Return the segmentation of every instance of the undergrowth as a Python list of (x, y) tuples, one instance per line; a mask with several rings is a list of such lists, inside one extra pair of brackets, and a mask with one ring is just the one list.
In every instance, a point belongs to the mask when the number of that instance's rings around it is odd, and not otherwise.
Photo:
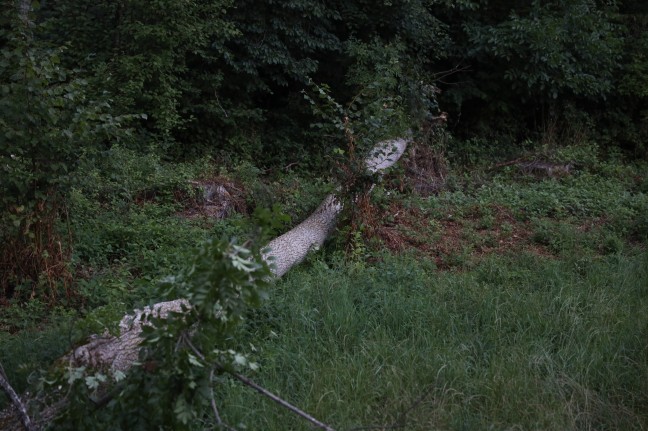
[[(414, 256), (385, 256), (381, 263), (364, 269), (350, 264), (332, 268), (317, 259), (310, 268), (296, 270), (276, 287), (268, 304), (259, 312), (250, 328), (250, 342), (259, 347), (260, 371), (256, 379), (319, 418), (344, 430), (370, 425), (382, 429), (396, 424), (410, 430), (452, 429), (644, 429), (647, 424), (648, 336), (648, 253), (641, 251), (626, 256), (614, 255), (596, 261), (539, 259), (531, 255), (488, 258), (470, 272), (435, 272), (429, 263)], [(247, 423), (250, 429), (310, 429), (297, 418), (253, 397), (245, 388), (235, 386), (222, 397), (228, 423)]]
[[(536, 155), (552, 163), (579, 162), (569, 176), (534, 176), (510, 164), (499, 167), (481, 157), (483, 152), (458, 156), (442, 146), (418, 150), (415, 169), (407, 166), (374, 187), (371, 201), (362, 203), (368, 217), (355, 220), (352, 229), (342, 228), (327, 246), (270, 288), (270, 298), (262, 308), (250, 312), (237, 344), (253, 347), (253, 359), (261, 365), (255, 380), (337, 429), (364, 427), (419, 429), (645, 429), (648, 425), (648, 318), (648, 179), (646, 165), (625, 163), (617, 157), (602, 158), (595, 146), (544, 149)], [(69, 224), (74, 241), (70, 270), (74, 272), (75, 301), (55, 308), (44, 302), (9, 302), (0, 314), (0, 361), (19, 392), (55, 359), (90, 334), (113, 331), (124, 312), (153, 300), (153, 286), (164, 276), (180, 272), (190, 258), (187, 254), (206, 239), (215, 237), (262, 238), (255, 224), (270, 226), (264, 235), (276, 235), (303, 219), (333, 187), (301, 171), (262, 172), (248, 162), (223, 167), (213, 159), (178, 165), (116, 147), (105, 160), (81, 166), (85, 180), (76, 184), (71, 195)], [(235, 382), (221, 385), (217, 400), (226, 423), (246, 425), (248, 429), (308, 429), (300, 420), (262, 400)], [(194, 185), (212, 182), (225, 188), (238, 201), (227, 219), (216, 219), (202, 210), (201, 190)], [(434, 182), (422, 184), (428, 165)], [(408, 175), (415, 172), (417, 183), (408, 186)], [(424, 163), (430, 153), (434, 163)]]

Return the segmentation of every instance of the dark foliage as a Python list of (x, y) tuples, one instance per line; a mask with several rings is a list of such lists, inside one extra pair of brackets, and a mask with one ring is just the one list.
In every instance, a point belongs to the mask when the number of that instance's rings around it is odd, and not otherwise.
[[(69, 256), (69, 245), (56, 230), (72, 184), (83, 180), (75, 174), (79, 162), (90, 163), (118, 140), (123, 148), (169, 160), (184, 159), (206, 154), (253, 161), (259, 167), (273, 169), (294, 165), (309, 172), (326, 170), (333, 150), (346, 147), (348, 136), (322, 124), (321, 114), (305, 98), (317, 87), (342, 108), (325, 121), (339, 126), (348, 115), (358, 135), (353, 138), (369, 140), (408, 127), (416, 129), (440, 110), (446, 110), (450, 132), (461, 139), (490, 144), (486, 152), (504, 154), (502, 150), (528, 141), (549, 144), (578, 141), (596, 141), (638, 157), (646, 157), (648, 77), (648, 7), (641, 1), (554, 0), (546, 2), (528, 0), (479, 2), (437, 0), (349, 1), (165, 0), (51, 0), (34, 6), (26, 21), (14, 3), (5, 5), (2, 24), (2, 101), (1, 190), (3, 238), (16, 246), (2, 260), (13, 262), (1, 277), (5, 298), (28, 279), (30, 287)], [(397, 118), (390, 128), (382, 126), (392, 118)]]

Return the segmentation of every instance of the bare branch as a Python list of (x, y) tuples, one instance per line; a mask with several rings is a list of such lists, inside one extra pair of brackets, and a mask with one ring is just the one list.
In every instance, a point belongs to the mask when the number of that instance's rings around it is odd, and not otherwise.
[(212, 385), (210, 388), (211, 393), (210, 402), (216, 421), (216, 423), (219, 427), (224, 428), (229, 431), (237, 431), (224, 422), (223, 422), (221, 418), (216, 404), (214, 392), (213, 388), (214, 372), (214, 367), (210, 372), (210, 382)]
[(29, 431), (33, 431), (36, 429), (33, 425), (31, 420), (27, 412), (26, 406), (22, 402), (20, 398), (12, 387), (9, 383), (4, 371), (4, 369), (0, 363), (0, 387), (3, 391), (8, 396), (12, 403), (15, 407), (18, 415), (25, 430)]
[(215, 400), (215, 397), (213, 389), (214, 377), (214, 371), (213, 367), (210, 373), (210, 402), (217, 424), (221, 426), (222, 422)]
[[(241, 374), (230, 371), (221, 366), (216, 363), (216, 367), (228, 373), (236, 379), (279, 404), (285, 408), (302, 417), (318, 427), (327, 431), (335, 431), (332, 427), (321, 422), (305, 412), (252, 381), (252, 380)], [(202, 361), (206, 360), (205, 356), (194, 345), (187, 334), (183, 334), (181, 338), (187, 344), (194, 354), (199, 357)], [(215, 413), (218, 423), (223, 424), (218, 413), (212, 393), (212, 407)], [(210, 375), (210, 380), (213, 379), (213, 369)]]
[(230, 373), (235, 379), (252, 388), (264, 396), (274, 401), (283, 407), (289, 410), (307, 420), (317, 427), (327, 431), (334, 431), (334, 429), (328, 425), (321, 422), (305, 412), (262, 387), (243, 375), (236, 373)]

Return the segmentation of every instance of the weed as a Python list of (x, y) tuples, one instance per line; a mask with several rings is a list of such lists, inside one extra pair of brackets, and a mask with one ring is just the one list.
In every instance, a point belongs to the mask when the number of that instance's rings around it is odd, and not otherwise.
[(607, 233), (603, 238), (601, 246), (602, 252), (606, 254), (618, 253), (623, 250), (624, 244), (623, 240), (613, 233)]

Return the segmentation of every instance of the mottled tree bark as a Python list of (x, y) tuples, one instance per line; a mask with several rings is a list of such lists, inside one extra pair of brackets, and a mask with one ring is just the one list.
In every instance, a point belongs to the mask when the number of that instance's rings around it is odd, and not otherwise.
[[(92, 337), (88, 343), (75, 349), (64, 359), (76, 366), (85, 365), (106, 370), (126, 372), (138, 358), (140, 346), (142, 326), (146, 324), (150, 317), (164, 317), (170, 312), (180, 312), (190, 306), (185, 300), (176, 300), (155, 304), (142, 310), (136, 310), (134, 314), (125, 316), (120, 323), (120, 336), (106, 334)], [(334, 228), (338, 217), (343, 208), (341, 199), (335, 194), (330, 194), (308, 218), (291, 230), (271, 241), (266, 247), (267, 251), (263, 257), (270, 263), (274, 276), (280, 277), (305, 258), (310, 251), (321, 247)], [(393, 165), (403, 154), (412, 138), (407, 137), (378, 143), (365, 162), (368, 172), (377, 173)], [(2, 415), (0, 415), (0, 425), (2, 425)]]
[[(163, 317), (170, 312), (179, 312), (190, 305), (183, 299), (155, 304), (142, 310), (137, 310), (134, 315), (125, 315), (120, 324), (120, 333), (118, 337), (107, 335), (95, 337), (87, 344), (75, 349), (70, 358), (76, 364), (107, 368), (113, 371), (127, 371), (138, 356), (141, 328), (150, 315)], [(317, 209), (304, 221), (289, 231), (273, 240), (267, 245), (264, 257), (271, 265), (271, 269), (276, 277), (281, 277), (294, 266), (304, 260), (310, 251), (321, 247), (334, 228), (338, 217), (343, 208), (341, 200), (334, 194), (329, 194)], [(401, 157), (411, 138), (403, 138), (379, 143), (374, 149), (366, 161), (367, 170), (372, 173), (376, 173), (393, 165)]]

